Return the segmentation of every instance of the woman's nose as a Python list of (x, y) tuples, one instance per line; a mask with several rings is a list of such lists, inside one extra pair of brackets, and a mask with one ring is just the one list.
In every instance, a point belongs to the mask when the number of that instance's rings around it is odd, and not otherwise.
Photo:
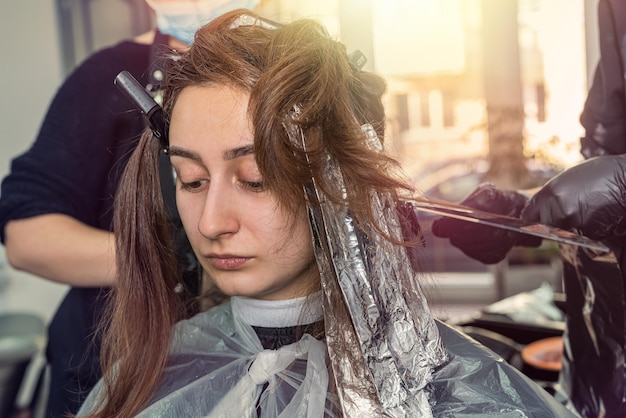
[(213, 240), (238, 231), (239, 227), (239, 213), (236, 198), (236, 192), (228, 185), (219, 185), (212, 183), (206, 197), (204, 207), (199, 221), (198, 228), (199, 232), (205, 237)]

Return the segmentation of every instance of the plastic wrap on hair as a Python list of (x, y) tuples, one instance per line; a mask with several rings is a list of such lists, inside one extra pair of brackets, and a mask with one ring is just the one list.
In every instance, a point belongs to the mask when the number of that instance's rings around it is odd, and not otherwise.
[[(324, 307), (327, 331), (326, 339), (345, 416), (371, 415), (406, 416), (432, 416), (424, 386), (430, 381), (433, 369), (446, 361), (447, 356), (425, 298), (404, 248), (387, 241), (370, 225), (356, 225), (348, 207), (332, 203), (322, 196), (313, 180), (304, 187), (309, 203), (309, 211), (317, 262), (320, 269), (322, 285), (325, 294)], [(372, 196), (373, 210), (378, 225), (384, 233), (398, 240), (402, 240), (402, 232), (394, 202), (389, 195), (377, 194)], [(338, 284), (353, 322), (353, 331), (338, 327), (334, 318), (331, 296)], [(345, 185), (340, 167), (329, 156), (324, 172), (326, 187), (336, 187), (335, 194), (345, 196)], [(346, 360), (333, 353), (338, 339), (354, 342), (357, 363), (346, 364)], [(292, 143), (306, 150), (306, 139), (301, 129), (288, 118), (284, 124)], [(364, 135), (372, 146), (380, 148), (380, 144), (374, 130), (366, 125)], [(376, 393), (373, 402), (366, 394)]]

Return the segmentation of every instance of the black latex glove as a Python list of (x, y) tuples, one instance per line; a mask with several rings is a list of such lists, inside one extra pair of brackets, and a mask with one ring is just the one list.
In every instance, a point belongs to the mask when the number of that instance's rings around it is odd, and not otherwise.
[[(458, 248), (465, 254), (472, 258), (487, 264), (494, 264), (504, 259), (512, 247), (516, 245), (537, 246), (542, 242), (540, 238), (517, 233), (503, 229), (445, 217), (434, 220), (432, 227), (433, 234), (442, 238), (448, 238), (451, 244)], [(492, 183), (483, 183), (466, 198), (461, 203), (462, 205), (488, 212), (510, 216), (518, 217), (527, 203), (527, 197), (515, 191), (497, 189)]]
[(619, 155), (596, 157), (585, 161), (557, 175), (544, 185), (541, 190), (534, 195), (522, 213), (524, 219), (551, 225), (564, 229), (577, 229), (584, 235), (596, 240), (607, 241), (613, 247), (617, 245), (622, 248), (626, 229), (626, 154)]

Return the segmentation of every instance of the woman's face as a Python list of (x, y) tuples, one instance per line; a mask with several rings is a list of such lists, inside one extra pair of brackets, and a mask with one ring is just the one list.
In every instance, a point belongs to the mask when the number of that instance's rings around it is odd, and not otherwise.
[(315, 262), (306, 211), (292, 215), (280, 207), (274, 194), (266, 190), (254, 157), (253, 136), (247, 110), (249, 94), (225, 86), (213, 85), (187, 87), (180, 94), (173, 109), (169, 130), (171, 162), (177, 174), (177, 204), (183, 225), (196, 255), (204, 268), (219, 288), (228, 295), (237, 295), (265, 299), (286, 299), (306, 295), (320, 278)]

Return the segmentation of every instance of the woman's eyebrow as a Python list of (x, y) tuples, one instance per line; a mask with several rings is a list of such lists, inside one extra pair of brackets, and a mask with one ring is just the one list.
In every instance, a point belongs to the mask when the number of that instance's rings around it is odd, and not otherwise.
[(174, 146), (170, 146), (169, 149), (168, 153), (170, 157), (175, 156), (176, 156), (193, 160), (193, 161), (202, 162), (200, 155), (192, 151), (190, 151), (186, 149)]
[[(229, 161), (241, 157), (249, 155), (254, 154), (254, 144), (250, 144), (241, 147), (237, 147), (229, 150), (226, 150), (223, 154), (223, 160)], [(190, 159), (198, 162), (202, 162), (202, 158), (198, 153), (182, 148), (175, 146), (170, 146), (169, 151), (170, 157), (175, 156)]]
[(253, 143), (245, 146), (235, 148), (225, 151), (223, 155), (224, 160), (232, 160), (240, 157), (249, 155), (254, 153), (254, 148)]

